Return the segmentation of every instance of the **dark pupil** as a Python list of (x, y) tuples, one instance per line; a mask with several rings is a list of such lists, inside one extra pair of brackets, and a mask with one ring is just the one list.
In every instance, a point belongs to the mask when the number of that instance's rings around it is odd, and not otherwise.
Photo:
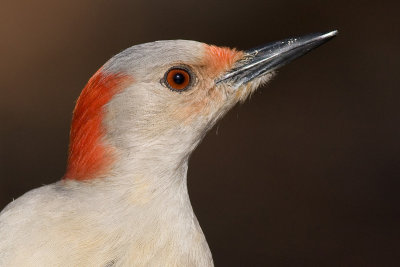
[(185, 82), (185, 77), (184, 75), (180, 73), (176, 73), (173, 77), (173, 81), (177, 84), (181, 84)]

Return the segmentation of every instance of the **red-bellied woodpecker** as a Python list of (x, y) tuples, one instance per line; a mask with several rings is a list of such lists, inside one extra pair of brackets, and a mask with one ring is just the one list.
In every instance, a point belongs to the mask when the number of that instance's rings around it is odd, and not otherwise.
[(288, 39), (246, 51), (218, 47), (197, 42), (180, 40), (152, 42), (131, 47), (113, 57), (95, 73), (81, 93), (73, 113), (67, 170), (61, 181), (32, 190), (8, 205), (0, 214), (0, 266), (213, 266), (213, 260), (209, 248), (193, 211), (188, 195), (186, 179), (189, 157), (209, 129), (232, 107), (239, 101), (243, 101), (262, 84), (269, 80), (274, 70), (327, 41), (336, 35), (335, 31)]

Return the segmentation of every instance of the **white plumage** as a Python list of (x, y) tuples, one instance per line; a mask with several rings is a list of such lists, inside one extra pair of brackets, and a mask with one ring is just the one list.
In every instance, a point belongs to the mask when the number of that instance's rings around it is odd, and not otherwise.
[[(212, 46), (192, 41), (175, 40), (154, 42), (131, 47), (110, 59), (94, 76), (82, 92), (74, 112), (71, 133), (70, 155), (66, 176), (61, 181), (32, 190), (8, 205), (0, 214), (0, 266), (214, 266), (210, 250), (192, 208), (187, 191), (187, 178), (188, 158), (208, 130), (236, 103), (244, 100), (262, 83), (270, 79), (273, 68), (269, 65), (262, 73), (258, 64), (258, 74), (254, 76), (254, 68), (249, 70), (244, 68), (266, 53), (244, 52)], [(243, 83), (243, 77), (248, 78), (251, 73), (252, 78)], [(178, 74), (170, 75), (175, 70)]]

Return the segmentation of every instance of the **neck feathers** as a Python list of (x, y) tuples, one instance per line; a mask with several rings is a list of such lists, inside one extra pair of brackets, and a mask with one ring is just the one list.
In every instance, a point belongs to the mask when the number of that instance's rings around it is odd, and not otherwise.
[(113, 161), (112, 152), (112, 148), (103, 143), (103, 138), (106, 134), (102, 124), (104, 115), (104, 105), (108, 103), (114, 95), (121, 90), (126, 81), (131, 79), (127, 75), (117, 74), (104, 74), (100, 68), (93, 76), (82, 91), (77, 101), (73, 114), (70, 135), (69, 153), (66, 173), (63, 179), (84, 180), (88, 180), (106, 173)]

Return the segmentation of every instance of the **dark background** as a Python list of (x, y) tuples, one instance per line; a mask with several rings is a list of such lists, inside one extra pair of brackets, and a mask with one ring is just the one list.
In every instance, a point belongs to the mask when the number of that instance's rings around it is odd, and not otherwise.
[(2, 0), (0, 11), (0, 85), (1, 147), (0, 208), (30, 189), (59, 180), (64, 172), (67, 153), (69, 125), (74, 102), (88, 79), (111, 56), (132, 45), (162, 39), (189, 39), (245, 49), (272, 41), (314, 32), (338, 29), (340, 33), (338, 37), (304, 57), (283, 68), (271, 83), (258, 91), (251, 100), (233, 110), (211, 131), (190, 159), (189, 188), (194, 208), (208, 240), (217, 266), (399, 266), (400, 180), (399, 134), (400, 102), (399, 73), (400, 27), (398, 1), (271, 1), (267, 0), (143, 1), (22, 1)]

